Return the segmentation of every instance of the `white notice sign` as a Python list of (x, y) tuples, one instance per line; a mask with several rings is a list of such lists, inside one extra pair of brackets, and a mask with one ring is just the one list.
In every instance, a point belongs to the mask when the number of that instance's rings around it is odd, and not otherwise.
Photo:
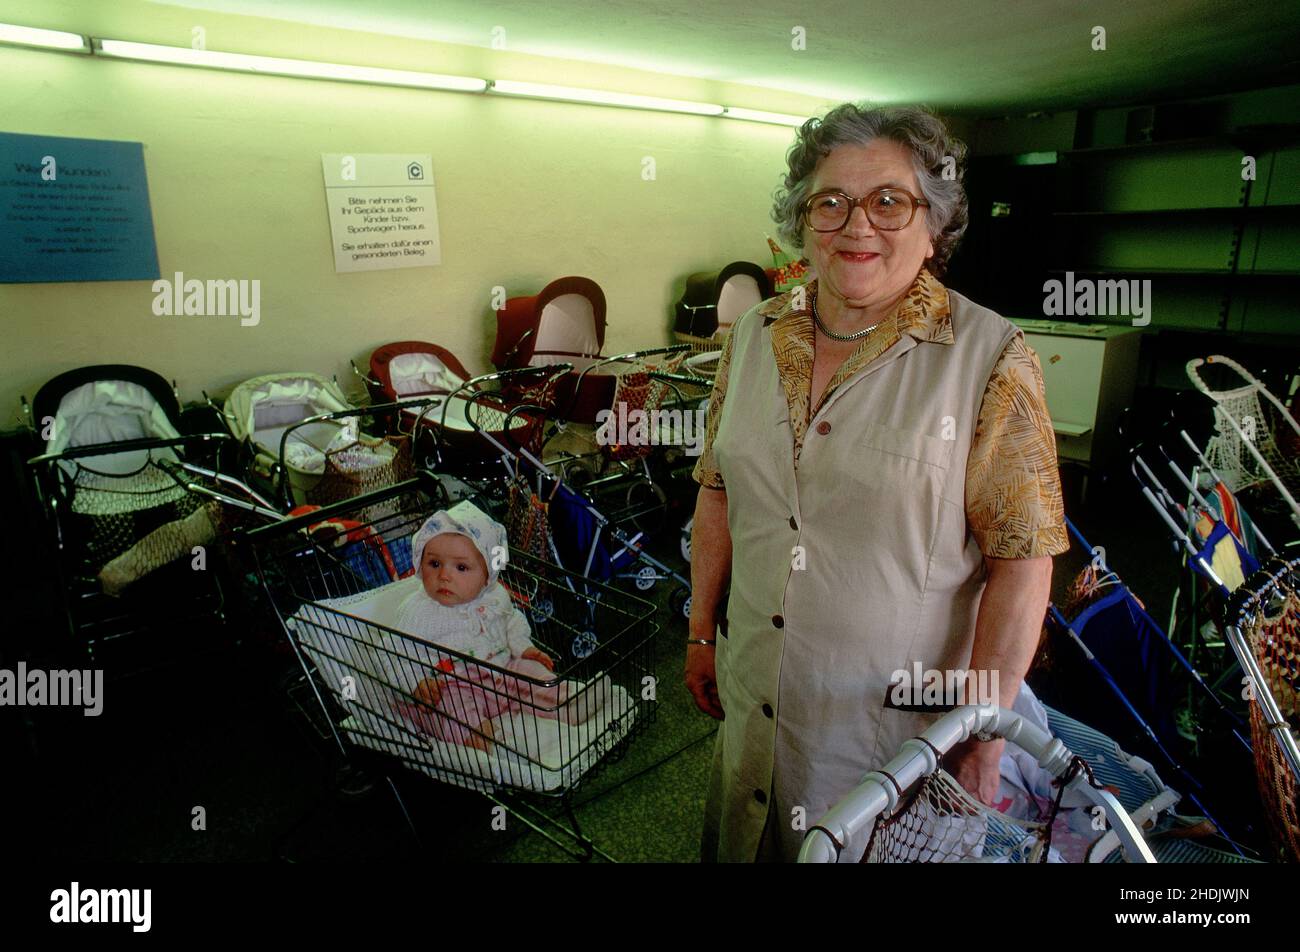
[(430, 155), (376, 154), (322, 154), (327, 203), (333, 240), (336, 273), (440, 265), (441, 261), (435, 195)]

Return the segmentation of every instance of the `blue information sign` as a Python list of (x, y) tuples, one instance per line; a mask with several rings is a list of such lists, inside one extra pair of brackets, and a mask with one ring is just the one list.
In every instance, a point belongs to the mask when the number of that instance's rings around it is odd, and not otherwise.
[(19, 283), (158, 279), (159, 268), (141, 143), (0, 133), (0, 283)]

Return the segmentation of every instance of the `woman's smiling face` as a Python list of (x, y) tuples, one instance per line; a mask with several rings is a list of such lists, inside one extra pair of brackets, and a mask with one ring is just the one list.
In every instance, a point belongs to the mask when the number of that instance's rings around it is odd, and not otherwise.
[[(926, 259), (935, 254), (926, 223), (926, 207), (917, 207), (912, 221), (902, 230), (880, 230), (870, 223), (862, 206), (855, 208), (844, 228), (837, 232), (815, 232), (804, 223), (805, 253), (817, 270), (819, 294), (834, 297), (850, 307), (883, 308), (902, 296), (915, 279)], [(857, 199), (881, 187), (903, 188), (919, 199), (922, 195), (908, 148), (890, 139), (876, 139), (866, 145), (842, 145), (833, 149), (816, 167), (810, 194), (832, 188)]]

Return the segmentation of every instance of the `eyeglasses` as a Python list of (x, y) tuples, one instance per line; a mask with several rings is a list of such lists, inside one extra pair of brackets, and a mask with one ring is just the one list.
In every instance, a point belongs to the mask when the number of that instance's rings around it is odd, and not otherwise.
[(901, 230), (911, 223), (918, 207), (929, 207), (929, 203), (900, 188), (880, 188), (859, 199), (855, 199), (837, 190), (825, 190), (808, 197), (803, 206), (804, 217), (810, 228), (818, 232), (837, 232), (846, 226), (855, 207), (862, 206), (870, 223), (880, 230)]

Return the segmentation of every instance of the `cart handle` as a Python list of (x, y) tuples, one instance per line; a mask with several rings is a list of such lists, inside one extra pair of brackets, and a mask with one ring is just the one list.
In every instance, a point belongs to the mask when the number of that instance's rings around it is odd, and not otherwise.
[(26, 463), (31, 466), (66, 460), (71, 460), (85, 457), (114, 455), (137, 450), (163, 448), (186, 445), (193, 441), (220, 441), (234, 439), (227, 433), (203, 433), (201, 434), (188, 434), (173, 438), (145, 438), (109, 443), (89, 444), (55, 453), (48, 453), (31, 458)]

